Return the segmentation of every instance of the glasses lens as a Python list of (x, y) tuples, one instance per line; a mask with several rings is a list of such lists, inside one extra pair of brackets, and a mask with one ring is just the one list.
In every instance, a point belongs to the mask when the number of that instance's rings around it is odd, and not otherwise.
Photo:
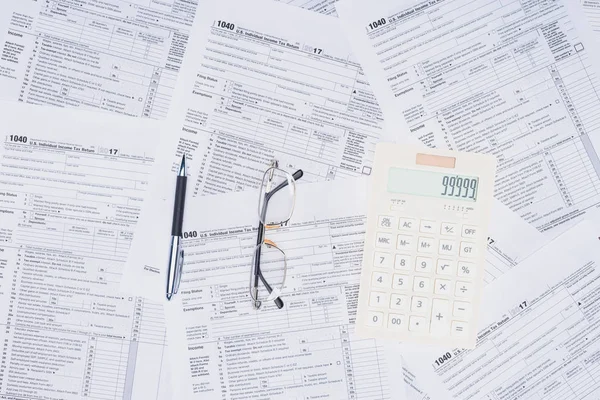
[(262, 182), (259, 194), (260, 195), (258, 212), (260, 221), (266, 225), (273, 225), (277, 226), (284, 225), (291, 217), (295, 202), (295, 182), (292, 176), (288, 173), (280, 169), (274, 168), (269, 168), (265, 173)]
[[(253, 300), (258, 300), (262, 302), (274, 300), (279, 297), (284, 289), (287, 269), (285, 253), (276, 246), (267, 241), (261, 245), (256, 246), (254, 256), (253, 267), (255, 264), (256, 257), (260, 257), (260, 271), (265, 282), (259, 278), (258, 290), (253, 292), (254, 282), (254, 270), (251, 279), (251, 292)], [(267, 288), (267, 284), (271, 289), (270, 293)]]

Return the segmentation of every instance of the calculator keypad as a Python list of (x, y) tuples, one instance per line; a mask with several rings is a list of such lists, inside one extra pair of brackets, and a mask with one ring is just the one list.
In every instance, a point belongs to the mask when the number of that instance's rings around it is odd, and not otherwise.
[(408, 331), (438, 337), (450, 335), (458, 337), (468, 335), (469, 320), (472, 314), (473, 279), (477, 274), (477, 266), (475, 262), (478, 252), (476, 241), (478, 237), (479, 227), (471, 224), (462, 224), (458, 221), (439, 221), (398, 216), (380, 215), (377, 220), (378, 228), (375, 237), (376, 242), (372, 265), (371, 288), (369, 295), (369, 311), (367, 315), (367, 325), (395, 331)]

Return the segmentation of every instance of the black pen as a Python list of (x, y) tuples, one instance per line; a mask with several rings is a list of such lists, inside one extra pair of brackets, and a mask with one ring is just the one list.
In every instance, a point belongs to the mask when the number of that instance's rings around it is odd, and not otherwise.
[(182, 230), (184, 211), (187, 179), (185, 161), (185, 155), (183, 155), (179, 171), (177, 177), (173, 216), (171, 235), (171, 244), (168, 270), (166, 294), (167, 300), (171, 300), (172, 296), (178, 292), (184, 257), (184, 252), (181, 248)]

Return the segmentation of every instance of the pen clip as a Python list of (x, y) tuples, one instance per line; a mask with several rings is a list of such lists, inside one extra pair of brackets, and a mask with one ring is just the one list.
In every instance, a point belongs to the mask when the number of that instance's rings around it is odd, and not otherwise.
[(178, 262), (175, 269), (174, 279), (173, 292), (175, 294), (179, 293), (178, 292), (181, 280), (183, 264), (184, 262), (184, 250), (180, 248), (179, 253)]

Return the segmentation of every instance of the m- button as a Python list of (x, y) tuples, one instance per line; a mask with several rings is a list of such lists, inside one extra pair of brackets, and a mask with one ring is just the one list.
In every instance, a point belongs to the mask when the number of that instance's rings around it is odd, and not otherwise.
[(396, 248), (399, 250), (409, 251), (413, 251), (414, 247), (414, 239), (412, 236), (404, 235), (398, 235), (397, 240)]

